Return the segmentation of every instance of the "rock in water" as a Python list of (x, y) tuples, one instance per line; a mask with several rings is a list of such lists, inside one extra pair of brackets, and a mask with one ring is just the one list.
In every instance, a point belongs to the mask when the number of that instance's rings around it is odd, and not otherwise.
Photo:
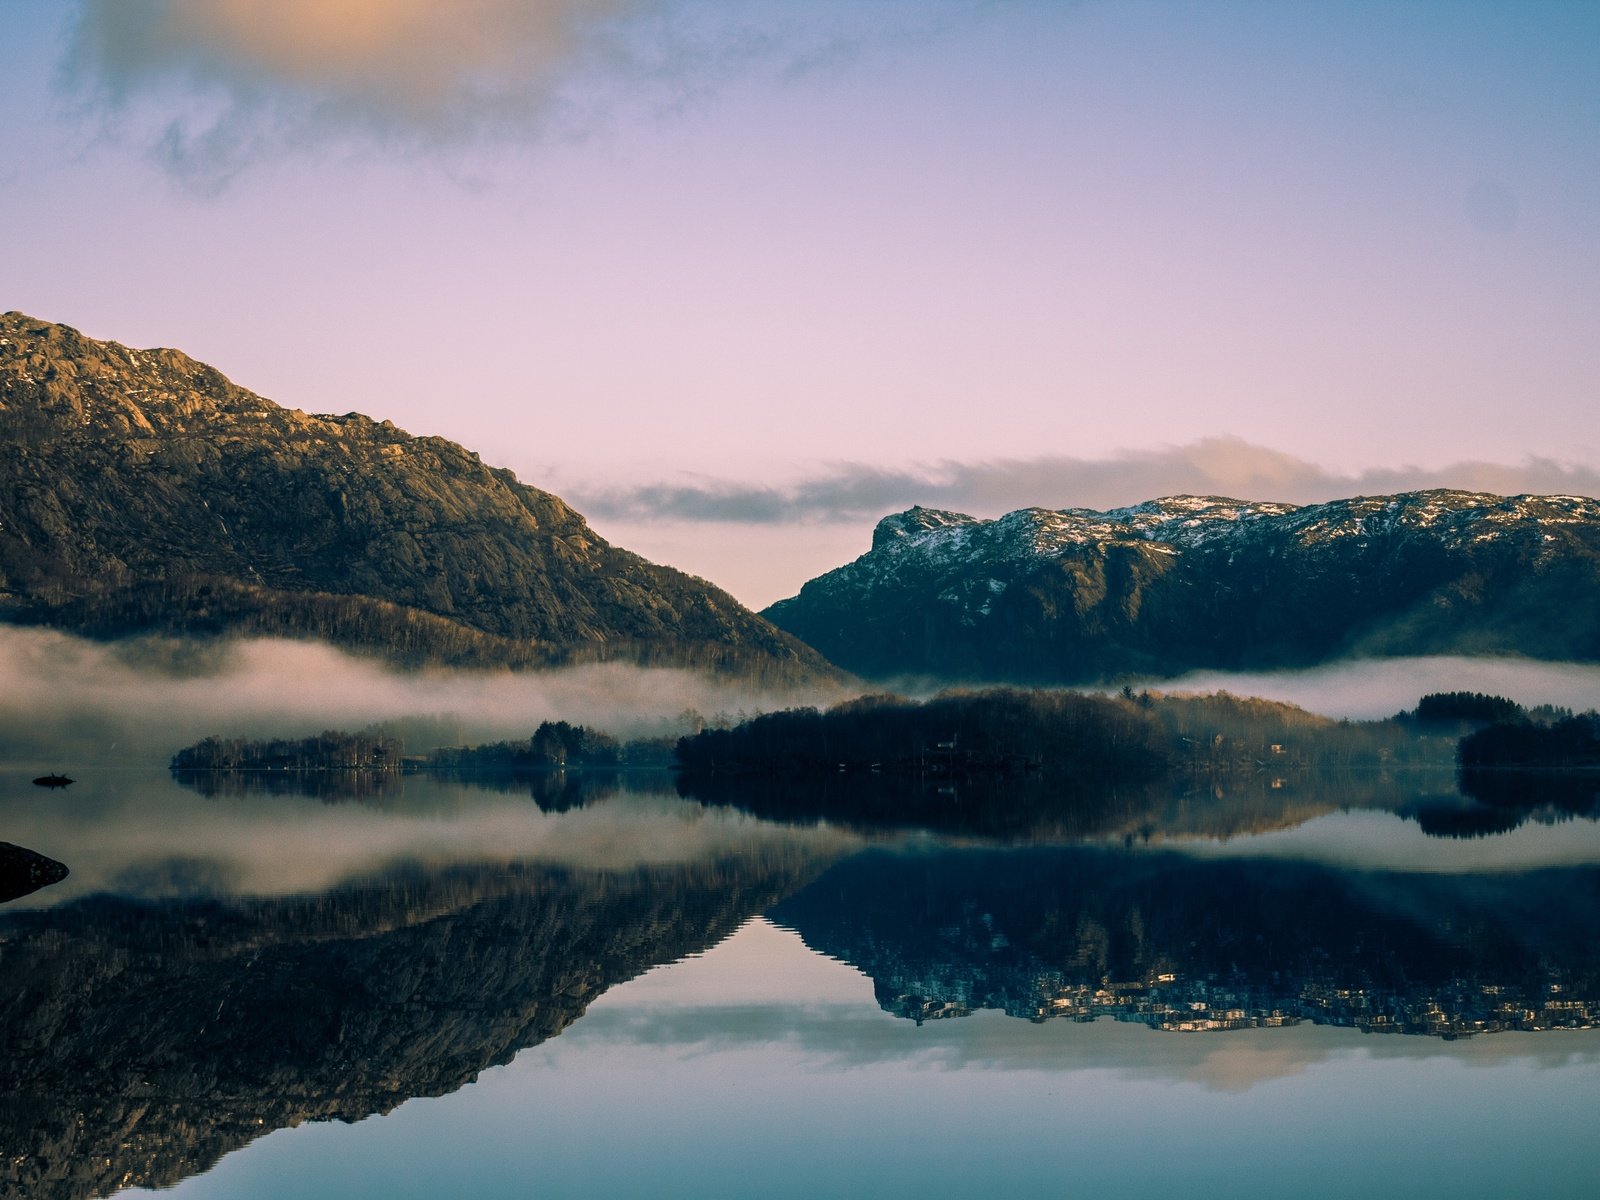
[(0, 841), (0, 903), (16, 899), (58, 882), (70, 873), (64, 864), (25, 848)]

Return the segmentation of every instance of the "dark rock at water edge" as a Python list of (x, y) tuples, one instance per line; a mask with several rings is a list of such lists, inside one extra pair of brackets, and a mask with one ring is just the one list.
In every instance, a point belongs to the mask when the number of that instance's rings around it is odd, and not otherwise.
[(10, 843), (0, 842), (0, 903), (20, 898), (64, 879), (70, 872), (64, 864), (28, 849)]

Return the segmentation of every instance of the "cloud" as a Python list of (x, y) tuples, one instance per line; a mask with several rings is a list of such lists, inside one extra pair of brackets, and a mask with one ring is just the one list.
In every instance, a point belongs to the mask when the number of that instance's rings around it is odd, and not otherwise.
[(1436, 468), (1408, 466), (1376, 468), (1353, 474), (1332, 471), (1292, 455), (1226, 436), (1157, 450), (1124, 452), (1103, 460), (1058, 456), (965, 463), (944, 461), (903, 470), (844, 462), (786, 487), (756, 486), (712, 478), (618, 489), (566, 488), (570, 499), (592, 517), (639, 522), (723, 522), (761, 524), (857, 522), (918, 504), (991, 515), (1027, 506), (1110, 508), (1171, 494), (1212, 494), (1248, 499), (1311, 503), (1359, 495), (1446, 487), (1503, 494), (1600, 494), (1600, 468), (1533, 457), (1518, 465), (1466, 461)]
[(83, 0), (69, 40), (64, 76), (71, 87), (87, 95), (120, 136), (143, 140), (163, 167), (190, 183), (216, 187), (265, 157), (335, 145), (443, 152), (481, 144), (584, 136), (605, 124), (616, 109), (631, 107), (654, 117), (698, 104), (739, 73), (758, 68), (780, 81), (832, 69), (870, 49), (937, 33), (956, 0), (940, 0), (923, 13), (886, 20), (837, 7), (735, 10), (683, 0)]
[(630, 24), (663, 6), (654, 0), (315, 0), (84, 0), (68, 49), (67, 78), (99, 101), (105, 113), (150, 120), (139, 132), (166, 168), (192, 181), (217, 183), (268, 153), (350, 137), (385, 142), (441, 144), (514, 130), (542, 130), (555, 114), (573, 77), (619, 53)]

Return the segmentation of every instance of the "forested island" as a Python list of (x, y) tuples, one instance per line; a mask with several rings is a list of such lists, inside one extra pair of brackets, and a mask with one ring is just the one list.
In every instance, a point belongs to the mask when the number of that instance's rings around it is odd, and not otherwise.
[(1549, 722), (1540, 722), (1524, 716), (1488, 725), (1464, 737), (1459, 744), (1458, 758), (1462, 771), (1513, 770), (1548, 772), (1594, 771), (1600, 768), (1600, 713), (1567, 714)]
[(1207, 774), (1448, 762), (1455, 746), (1449, 739), (1425, 736), (1414, 723), (1400, 719), (1355, 723), (1320, 716), (1290, 704), (1220, 692), (1203, 696), (1124, 692), (1114, 696), (1054, 690), (993, 689), (948, 692), (922, 702), (891, 696), (866, 696), (825, 710), (802, 708), (761, 715), (728, 729), (707, 729), (678, 741), (677, 762), (687, 772), (806, 775), (819, 772), (866, 771), (961, 778), (1031, 776), (1132, 782), (1180, 771)]
[(419, 755), (407, 755), (403, 738), (380, 726), (353, 732), (330, 730), (306, 738), (260, 740), (212, 736), (177, 752), (169, 762), (170, 770), (180, 773), (211, 771), (234, 772), (370, 771), (395, 772), (436, 769), (465, 770), (547, 770), (590, 767), (661, 766), (671, 760), (670, 739), (642, 739), (624, 742), (604, 732), (563, 721), (543, 721), (529, 739), (496, 742), (475, 746), (438, 747)]
[(1169, 695), (1125, 689), (1118, 695), (1002, 688), (952, 691), (921, 701), (890, 695), (866, 695), (824, 710), (807, 707), (755, 715), (736, 724), (704, 724), (686, 737), (623, 740), (603, 731), (563, 721), (542, 721), (530, 737), (471, 746), (447, 746), (408, 756), (403, 738), (381, 725), (353, 733), (332, 730), (301, 739), (208, 738), (173, 755), (173, 772), (447, 771), (528, 772), (674, 766), (687, 776), (795, 778), (854, 773), (947, 782), (1069, 780), (1076, 788), (1106, 783), (1129, 785), (1176, 775), (1212, 778), (1302, 771), (1457, 766), (1464, 773), (1496, 769), (1584, 771), (1600, 766), (1600, 714), (1520, 705), (1503, 697), (1463, 692), (1429, 694), (1411, 709), (1381, 721), (1337, 721), (1285, 703), (1229, 694)]

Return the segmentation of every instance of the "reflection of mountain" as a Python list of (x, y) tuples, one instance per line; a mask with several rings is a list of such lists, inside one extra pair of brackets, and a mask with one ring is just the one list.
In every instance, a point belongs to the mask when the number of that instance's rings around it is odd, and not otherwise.
[(1033, 849), (861, 855), (838, 865), (768, 915), (797, 930), (815, 950), (854, 964), (872, 976), (883, 1008), (918, 1020), (991, 1008), (1034, 1019), (1107, 1015), (1173, 1029), (1216, 1029), (1307, 1020), (1379, 1030), (1452, 1035), (1497, 1029), (1589, 1025), (1600, 1016), (1600, 868), (1473, 876), (1362, 873), (1296, 862), (1195, 860), (1173, 854)]
[(447, 1094), (524, 1048), (561, 1033), (598, 994), (652, 966), (703, 949), (795, 887), (815, 869), (801, 852), (773, 851), (736, 860), (609, 874), (526, 867), (421, 872), (319, 895), (282, 899), (138, 903), (101, 895), (46, 912), (17, 913), (0, 924), (0, 1122), (0, 1197), (100, 1196), (129, 1185), (167, 1186), (207, 1168), (225, 1153), (274, 1129), (313, 1119), (354, 1120), (391, 1109), (409, 1097)]
[(1600, 813), (1600, 775), (1578, 772), (1464, 771), (1460, 772), (1458, 793), (1418, 798), (1395, 807), (1398, 814), (1415, 821), (1429, 836), (1467, 839), (1492, 836), (1508, 832), (1530, 822), (1551, 825), (1579, 818), (1595, 819)]
[(1600, 774), (1592, 772), (1529, 772), (1482, 770), (1466, 770), (1460, 774), (1461, 792), (1482, 804), (1506, 810), (1532, 813), (1536, 810), (1548, 810), (1550, 815), (1537, 819), (1554, 820), (1579, 816), (1593, 816), (1600, 808)]

